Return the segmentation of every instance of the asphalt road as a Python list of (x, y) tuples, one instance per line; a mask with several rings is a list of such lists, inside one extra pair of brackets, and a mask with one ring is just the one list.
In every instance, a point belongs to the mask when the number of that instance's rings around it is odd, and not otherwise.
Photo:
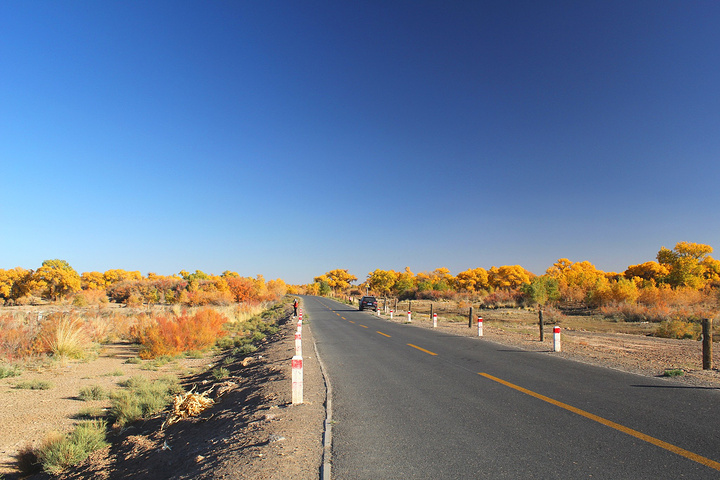
[(324, 298), (304, 297), (304, 310), (333, 388), (332, 478), (339, 479), (459, 479), (582, 478), (605, 479), (697, 479), (720, 478), (720, 392), (715, 389), (679, 386), (665, 380), (644, 377), (557, 358), (550, 353), (527, 352), (477, 338), (460, 337), (382, 320), (370, 313)]

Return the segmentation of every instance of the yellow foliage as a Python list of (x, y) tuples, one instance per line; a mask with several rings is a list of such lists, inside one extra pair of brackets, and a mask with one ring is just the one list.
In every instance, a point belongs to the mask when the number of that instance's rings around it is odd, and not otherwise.
[(103, 275), (104, 279), (107, 286), (123, 281), (134, 280), (142, 280), (142, 274), (138, 271), (128, 271), (120, 269), (112, 269), (107, 271)]
[(497, 267), (493, 266), (488, 272), (489, 282), (490, 286), (497, 289), (516, 289), (525, 283), (529, 283), (536, 276), (519, 265), (506, 266)]
[(490, 286), (488, 280), (489, 280), (488, 273), (484, 268), (474, 268), (458, 273), (456, 277), (456, 285), (459, 291), (465, 291), (473, 293), (476, 293), (483, 290), (489, 290)]
[(94, 271), (92, 272), (85, 272), (81, 274), (81, 285), (83, 290), (96, 290), (105, 289), (106, 285), (105, 279), (102, 273)]

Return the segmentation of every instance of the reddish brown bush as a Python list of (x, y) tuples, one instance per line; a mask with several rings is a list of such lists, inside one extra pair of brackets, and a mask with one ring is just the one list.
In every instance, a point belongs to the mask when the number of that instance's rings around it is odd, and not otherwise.
[(205, 308), (197, 311), (192, 317), (185, 312), (176, 318), (171, 317), (159, 316), (152, 319), (141, 319), (135, 330), (137, 339), (141, 345), (139, 354), (141, 358), (147, 359), (165, 355), (176, 355), (185, 351), (200, 350), (207, 348), (215, 344), (216, 340), (224, 334), (223, 325), (227, 322), (227, 318), (223, 315), (210, 308)]

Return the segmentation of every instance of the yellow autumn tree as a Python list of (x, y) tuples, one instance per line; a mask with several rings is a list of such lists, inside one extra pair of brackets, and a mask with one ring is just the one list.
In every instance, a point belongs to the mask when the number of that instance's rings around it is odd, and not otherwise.
[(141, 272), (137, 271), (128, 271), (120, 269), (112, 269), (107, 271), (103, 275), (106, 286), (109, 286), (116, 283), (123, 281), (137, 280), (141, 280), (142, 276)]
[(456, 277), (456, 284), (458, 291), (463, 291), (473, 293), (477, 293), (481, 291), (489, 289), (488, 276), (488, 272), (482, 268), (474, 268), (458, 273)]
[(325, 282), (334, 292), (343, 291), (349, 288), (351, 283), (357, 280), (357, 277), (349, 273), (347, 269), (334, 269), (321, 276), (314, 279), (316, 283), (320, 283)]
[(492, 266), (488, 273), (488, 281), (491, 286), (496, 289), (516, 289), (526, 283), (530, 283), (532, 279), (535, 275), (528, 271), (519, 265), (508, 265), (499, 267)]
[(81, 282), (80, 275), (64, 260), (55, 259), (53, 260), (45, 260), (42, 265), (33, 275), (33, 284), (41, 291), (43, 296), (54, 301), (81, 290)]
[(370, 290), (379, 295), (389, 295), (392, 291), (398, 278), (399, 274), (392, 270), (385, 270), (377, 269), (367, 275), (367, 285), (369, 286)]
[(5, 270), (0, 269), (0, 299), (9, 300), (16, 300), (30, 293), (33, 272), (17, 266), (16, 268)]
[(81, 275), (81, 286), (83, 290), (102, 290), (106, 288), (106, 282), (103, 273), (95, 271), (91, 272), (83, 272)]
[(704, 276), (705, 270), (702, 264), (713, 250), (711, 246), (703, 244), (684, 242), (678, 242), (672, 250), (662, 247), (657, 256), (658, 262), (669, 269), (669, 274), (663, 279), (673, 287), (685, 286), (698, 289), (703, 287), (707, 281)]
[(669, 274), (669, 269), (665, 266), (653, 261), (649, 261), (641, 264), (628, 266), (624, 273), (626, 279), (640, 278), (647, 281), (658, 282)]
[(603, 271), (597, 269), (594, 265), (587, 261), (577, 262), (572, 262), (565, 258), (563, 258), (554, 263), (546, 272), (548, 275), (557, 279), (561, 297), (566, 300), (575, 301), (583, 301), (587, 299), (590, 292), (598, 287), (598, 282), (602, 283), (604, 281), (609, 282), (605, 276)]

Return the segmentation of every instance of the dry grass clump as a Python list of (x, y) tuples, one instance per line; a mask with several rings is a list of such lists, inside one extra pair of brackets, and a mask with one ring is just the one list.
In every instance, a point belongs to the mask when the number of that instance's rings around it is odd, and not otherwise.
[(207, 391), (201, 394), (195, 393), (191, 391), (181, 395), (176, 395), (173, 400), (173, 407), (162, 427), (168, 426), (186, 418), (199, 415), (204, 410), (214, 404), (213, 400), (207, 397)]
[(73, 315), (57, 314), (52, 314), (41, 324), (41, 331), (38, 337), (38, 347), (41, 352), (46, 353), (51, 353), (51, 355), (78, 359), (82, 358), (87, 354), (90, 344), (90, 339), (84, 327), (84, 321), (80, 318)]

